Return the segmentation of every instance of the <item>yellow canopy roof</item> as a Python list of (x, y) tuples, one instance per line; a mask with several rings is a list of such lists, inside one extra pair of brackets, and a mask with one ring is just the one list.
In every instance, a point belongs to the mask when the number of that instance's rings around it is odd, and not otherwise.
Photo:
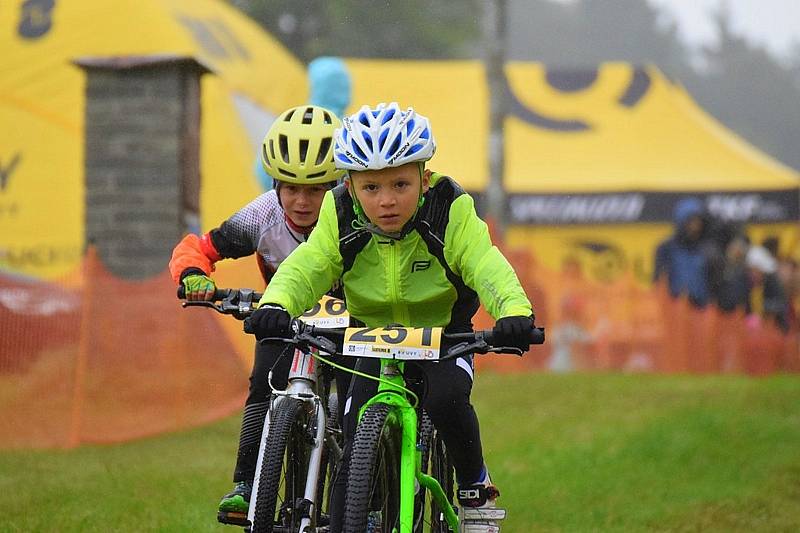
[(505, 67), (513, 105), (505, 124), (505, 182), (509, 193), (542, 193), (635, 191), (724, 191), (795, 189), (800, 183), (795, 172), (754, 148), (715, 121), (696, 104), (682, 87), (671, 82), (654, 67), (637, 68), (628, 64), (609, 63), (597, 69), (558, 71), (533, 63), (510, 63)]

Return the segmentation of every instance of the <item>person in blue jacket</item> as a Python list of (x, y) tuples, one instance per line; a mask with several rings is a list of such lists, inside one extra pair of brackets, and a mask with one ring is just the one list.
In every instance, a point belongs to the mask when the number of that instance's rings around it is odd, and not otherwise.
[(709, 222), (705, 208), (701, 200), (695, 197), (688, 197), (680, 200), (676, 205), (674, 211), (675, 232), (658, 246), (655, 258), (654, 281), (659, 281), (666, 278), (670, 293), (675, 297), (686, 295), (691, 303), (698, 307), (705, 307), (710, 301), (712, 296), (709, 281), (711, 274), (707, 237)]

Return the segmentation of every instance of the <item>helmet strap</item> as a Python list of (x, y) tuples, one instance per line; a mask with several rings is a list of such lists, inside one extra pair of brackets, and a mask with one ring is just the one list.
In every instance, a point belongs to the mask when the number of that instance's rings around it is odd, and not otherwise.
[(279, 206), (280, 206), (282, 210), (283, 208), (280, 195), (280, 188), (282, 183), (281, 181), (274, 178), (273, 179), (273, 189), (275, 190)]
[(309, 226), (300, 226), (294, 223), (286, 212), (284, 212), (285, 221), (288, 227), (292, 230), (296, 232), (301, 234), (306, 235), (310, 234), (316, 225), (316, 222)]

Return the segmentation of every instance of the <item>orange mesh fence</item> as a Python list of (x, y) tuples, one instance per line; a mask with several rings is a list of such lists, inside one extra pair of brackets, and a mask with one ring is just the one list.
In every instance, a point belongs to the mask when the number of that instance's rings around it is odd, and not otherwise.
[[(566, 263), (560, 271), (552, 271), (538, 264), (529, 252), (504, 250), (534, 305), (538, 323), (546, 326), (547, 344), (534, 348), (522, 359), (500, 356), (478, 358), (478, 367), (510, 372), (533, 369), (560, 371), (636, 371), (678, 373), (746, 373), (752, 375), (763, 375), (778, 372), (797, 372), (800, 368), (800, 335), (796, 329), (784, 334), (774, 323), (739, 313), (724, 313), (712, 306), (697, 310), (685, 299), (672, 299), (663, 286), (643, 287), (630, 276), (605, 285), (592, 282), (583, 277), (577, 264)], [(493, 320), (481, 309), (476, 321), (477, 327), (490, 328)]]
[(70, 447), (85, 443), (112, 443), (194, 426), (231, 413), (240, 408), (247, 389), (247, 369), (232, 347), (212, 311), (201, 309), (181, 309), (175, 295), (175, 285), (167, 273), (141, 282), (121, 281), (106, 271), (91, 251), (85, 260), (79, 276), (59, 283), (42, 283), (0, 275), (0, 437), (0, 447)]
[[(122, 281), (107, 272), (91, 251), (77, 275), (58, 282), (47, 283), (0, 275), (0, 431), (0, 448), (41, 447), (70, 447), (85, 443), (112, 443), (194, 426), (240, 410), (246, 392), (252, 343), (235, 320), (202, 308), (181, 309), (174, 295), (175, 287), (167, 273), (142, 282)], [(671, 299), (662, 287), (642, 287), (629, 278), (602, 286), (584, 279), (576, 265), (567, 264), (558, 272), (543, 268), (528, 252), (505, 251), (534, 303), (538, 323), (547, 325), (547, 344), (533, 349), (524, 359), (511, 356), (480, 357), (477, 365), (503, 372), (541, 370), (564, 371), (633, 371), (679, 373), (744, 373), (755, 375), (800, 371), (797, 330), (785, 335), (772, 324), (738, 314), (724, 314), (711, 307), (699, 310), (682, 300)], [(242, 276), (235, 270), (218, 273), (222, 286), (238, 286)], [(494, 321), (481, 309), (475, 327), (489, 328)]]

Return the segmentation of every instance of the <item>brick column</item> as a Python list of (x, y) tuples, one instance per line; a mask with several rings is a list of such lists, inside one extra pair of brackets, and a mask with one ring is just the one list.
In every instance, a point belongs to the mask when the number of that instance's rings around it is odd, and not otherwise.
[(208, 70), (193, 59), (169, 56), (83, 58), (74, 62), (86, 71), (85, 142), (85, 202), (86, 242), (97, 247), (99, 256), (110, 271), (123, 278), (142, 279), (162, 272), (166, 267), (173, 247), (185, 232), (198, 229), (200, 174), (199, 167), (200, 97), (200, 76)]

